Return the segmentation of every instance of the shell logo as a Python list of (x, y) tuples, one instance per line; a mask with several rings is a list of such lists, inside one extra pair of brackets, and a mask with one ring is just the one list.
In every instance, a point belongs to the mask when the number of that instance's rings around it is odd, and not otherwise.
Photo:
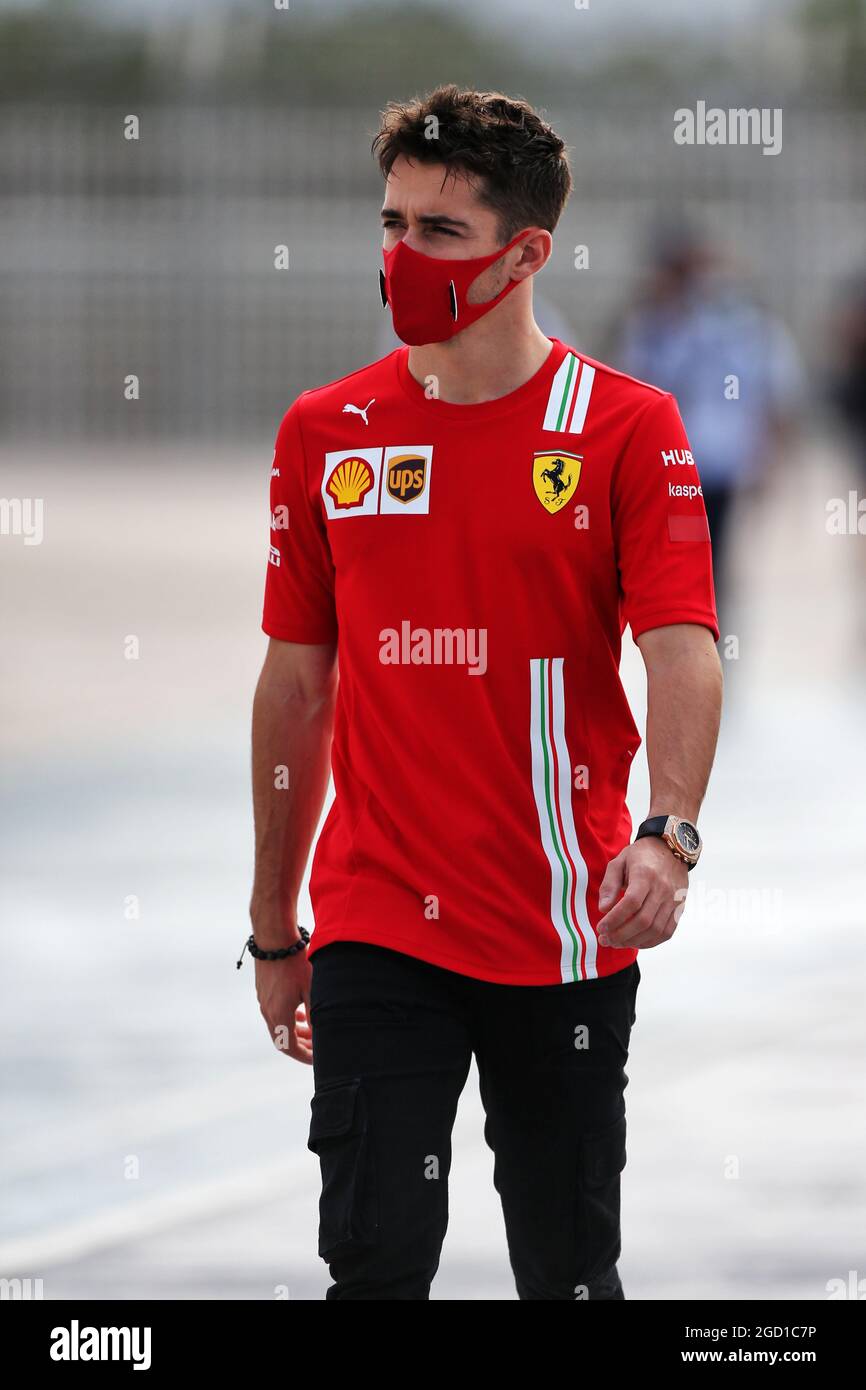
[(334, 501), (336, 507), (346, 509), (362, 505), (364, 497), (373, 485), (373, 471), (366, 461), (357, 457), (349, 457), (340, 462), (331, 474), (326, 486), (326, 490)]

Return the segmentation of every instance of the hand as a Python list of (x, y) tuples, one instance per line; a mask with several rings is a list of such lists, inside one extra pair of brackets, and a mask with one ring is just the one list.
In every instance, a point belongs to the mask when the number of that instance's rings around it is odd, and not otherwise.
[(304, 950), (294, 955), (278, 961), (255, 960), (256, 991), (260, 1008), (275, 1046), (298, 1061), (312, 1064), (312, 1033), (310, 1021), (310, 987), (312, 967)]
[(673, 937), (689, 884), (687, 864), (677, 858), (661, 839), (647, 836), (625, 847), (608, 865), (599, 893), (599, 906), (605, 913), (597, 927), (600, 943), (616, 948), (647, 948), (659, 945)]

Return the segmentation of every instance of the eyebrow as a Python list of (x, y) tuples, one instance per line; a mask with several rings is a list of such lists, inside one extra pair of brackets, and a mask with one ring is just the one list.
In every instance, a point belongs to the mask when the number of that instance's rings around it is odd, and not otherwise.
[[(444, 214), (423, 214), (418, 216), (417, 220), (424, 225), (443, 225), (470, 230), (469, 224), (463, 220), (450, 217)], [(398, 210), (387, 207), (382, 209), (381, 214), (382, 219), (391, 218), (399, 219), (401, 215)]]

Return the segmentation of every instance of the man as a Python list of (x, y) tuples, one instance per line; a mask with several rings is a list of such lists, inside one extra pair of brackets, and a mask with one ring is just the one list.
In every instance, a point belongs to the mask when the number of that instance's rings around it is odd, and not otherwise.
[(652, 248), (652, 271), (641, 303), (627, 319), (621, 350), (621, 364), (628, 373), (647, 378), (675, 396), (695, 452), (701, 463), (701, 481), (712, 541), (717, 612), (724, 622), (729, 586), (730, 517), (739, 496), (759, 486), (775, 462), (789, 455), (806, 383), (796, 348), (785, 326), (754, 302), (722, 253), (684, 221), (678, 226), (657, 229)]
[[(257, 977), (258, 1002), (276, 1043), (315, 1069), (309, 1144), (321, 1161), (319, 1249), (333, 1277), (326, 1299), (428, 1299), (447, 1224), (451, 1126), (474, 1053), (518, 1296), (522, 1299), (620, 1299), (620, 1175), (625, 1163), (625, 1067), (639, 975), (636, 952), (671, 938), (700, 840), (695, 823), (708, 779), (718, 729), (721, 682), (707, 525), (696, 470), (673, 398), (544, 337), (532, 317), (532, 279), (545, 264), (572, 183), (563, 143), (525, 102), (449, 87), (386, 111), (374, 145), (385, 180), (382, 292), (404, 347), (336, 383), (300, 395), (278, 432), (271, 482), (272, 529), (263, 626), (271, 640), (253, 706), (256, 867), (251, 909)], [(650, 818), (632, 845), (625, 801), (630, 761), (640, 742), (618, 675), (621, 633), (628, 620), (649, 673)], [(307, 950), (296, 920), (297, 893), (327, 787), (330, 754), (336, 795), (316, 849), (311, 884), (316, 929)]]

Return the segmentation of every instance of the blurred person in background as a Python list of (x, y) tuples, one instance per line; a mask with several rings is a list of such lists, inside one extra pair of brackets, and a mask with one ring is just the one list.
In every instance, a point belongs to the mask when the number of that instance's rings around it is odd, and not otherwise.
[(835, 348), (836, 364), (830, 386), (830, 396), (846, 428), (859, 473), (861, 486), (866, 482), (866, 272), (861, 272), (849, 280), (839, 298), (831, 325), (831, 340)]
[[(859, 510), (866, 487), (866, 271), (861, 271), (848, 279), (839, 295), (831, 317), (829, 338), (833, 357), (829, 383), (829, 398), (844, 428), (858, 491), (856, 498), (858, 526), (866, 526), (866, 520)], [(859, 585), (856, 609), (859, 625), (859, 639), (861, 650), (866, 649), (866, 609), (862, 602), (862, 578), (866, 561), (861, 547), (859, 551), (860, 567), (856, 574)]]
[(711, 533), (717, 605), (724, 633), (729, 594), (730, 519), (739, 495), (761, 488), (773, 464), (783, 458), (792, 440), (804, 388), (804, 376), (796, 347), (786, 327), (755, 303), (718, 248), (684, 221), (657, 229), (652, 242), (650, 276), (639, 305), (626, 319), (617, 361), (626, 372), (668, 390), (676, 397), (700, 472), (701, 485)]
[[(722, 695), (709, 531), (693, 465), (687, 488), (663, 460), (690, 447), (673, 397), (544, 336), (533, 315), (533, 279), (546, 264), (572, 182), (564, 143), (525, 101), (446, 86), (421, 100), (387, 106), (374, 146), (385, 181), (382, 297), (403, 347), (335, 382), (300, 394), (280, 424), (271, 471), (271, 529), (263, 624), (271, 640), (253, 704), (253, 761), (256, 863), (250, 913), (259, 1005), (274, 1041), (315, 1073), (308, 1145), (322, 1165), (318, 1248), (334, 1279), (326, 1299), (428, 1299), (447, 1226), (451, 1134), (459, 1098), (475, 1056), (518, 1298), (620, 1300), (620, 1175), (626, 1163), (625, 1071), (640, 975), (637, 952), (671, 940), (702, 841), (695, 825), (714, 755)], [(631, 761), (641, 741), (619, 675), (621, 636), (627, 621), (647, 667), (650, 806), (634, 838), (625, 799)], [(332, 768), (336, 796), (317, 844), (310, 885), (316, 927), (311, 937), (297, 922), (298, 893)]]

